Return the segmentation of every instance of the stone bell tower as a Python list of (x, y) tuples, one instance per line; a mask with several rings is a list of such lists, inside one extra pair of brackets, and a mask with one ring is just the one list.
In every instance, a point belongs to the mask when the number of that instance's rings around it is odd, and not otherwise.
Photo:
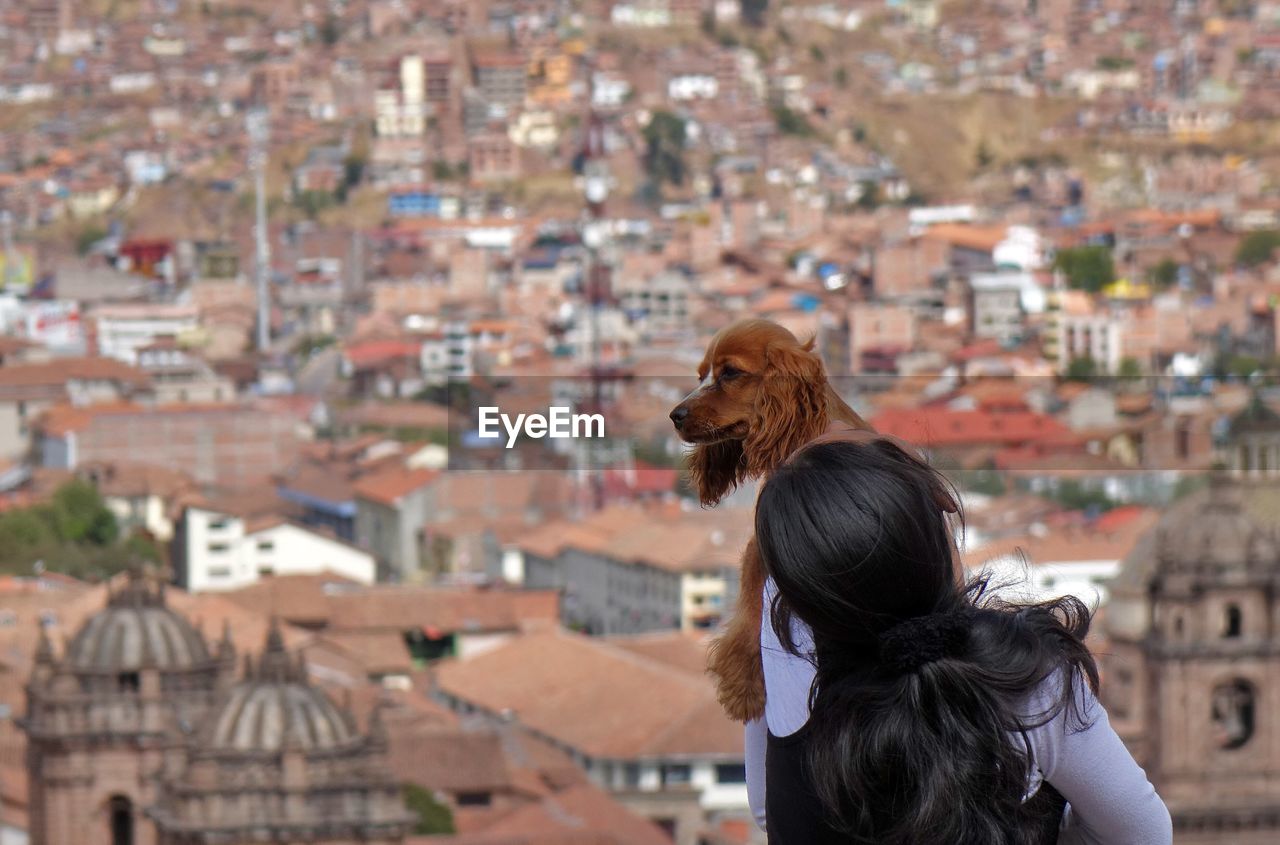
[(1280, 840), (1280, 484), (1214, 477), (1209, 488), (1175, 503), (1154, 530), (1140, 541), (1113, 584), (1103, 624), (1109, 641), (1104, 658), (1103, 700), (1112, 722), (1169, 806), (1180, 845), (1260, 845)]
[(180, 763), (183, 746), (212, 708), (219, 693), (231, 688), (236, 679), (236, 658), (227, 633), (214, 655), (199, 632), (165, 604), (164, 586), (134, 574), (125, 586), (109, 595), (107, 606), (88, 620), (59, 657), (42, 631), (31, 678), (27, 685), (27, 714), (20, 724), (27, 735), (27, 769), (29, 784), (29, 828), (31, 845), (156, 845), (156, 832), (144, 811), (154, 800), (162, 773)]

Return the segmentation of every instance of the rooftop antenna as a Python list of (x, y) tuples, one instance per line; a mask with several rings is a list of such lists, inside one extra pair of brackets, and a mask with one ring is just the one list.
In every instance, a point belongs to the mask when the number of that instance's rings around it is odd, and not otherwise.
[(270, 343), (270, 307), (268, 292), (270, 256), (267, 222), (265, 175), (269, 157), (267, 148), (269, 137), (269, 115), (265, 108), (253, 108), (246, 115), (246, 127), (250, 142), (249, 165), (255, 176), (255, 197), (256, 215), (255, 236), (256, 256), (255, 260), (258, 304), (257, 346), (260, 353), (266, 353)]

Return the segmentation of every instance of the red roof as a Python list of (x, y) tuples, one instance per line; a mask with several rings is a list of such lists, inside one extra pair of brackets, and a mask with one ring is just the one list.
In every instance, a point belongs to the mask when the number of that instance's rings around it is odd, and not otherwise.
[(1152, 509), (1146, 507), (1134, 505), (1129, 505), (1115, 508), (1100, 515), (1093, 526), (1095, 532), (1108, 533), (1114, 532), (1152, 513)]
[(425, 486), (433, 480), (439, 473), (432, 470), (396, 467), (360, 479), (354, 486), (355, 496), (377, 503), (394, 507), (404, 496)]
[(1052, 417), (1031, 412), (1004, 412), (903, 409), (888, 409), (876, 415), (870, 422), (877, 431), (926, 447), (1001, 445), (1012, 446), (1040, 441), (1048, 437), (1061, 434), (1067, 430), (1062, 424)]
[(680, 472), (675, 469), (651, 466), (637, 460), (632, 471), (619, 468), (606, 468), (604, 479), (607, 493), (614, 496), (674, 493)]
[(358, 368), (366, 368), (401, 359), (417, 359), (421, 351), (421, 342), (412, 340), (373, 340), (345, 346), (344, 355), (351, 364)]
[(989, 357), (1001, 354), (1003, 350), (998, 340), (992, 339), (984, 339), (965, 346), (951, 353), (951, 360), (958, 362), (965, 362), (980, 358)]

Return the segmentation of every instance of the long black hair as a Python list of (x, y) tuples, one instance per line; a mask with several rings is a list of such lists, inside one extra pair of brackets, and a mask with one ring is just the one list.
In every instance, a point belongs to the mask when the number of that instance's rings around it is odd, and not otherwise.
[[(1082, 679), (1096, 692), (1097, 667), (1084, 642), (1092, 614), (1074, 597), (1020, 606), (998, 600), (983, 577), (964, 583), (947, 503), (955, 501), (953, 489), (938, 472), (891, 440), (874, 439), (863, 442), (836, 441), (809, 445), (776, 470), (761, 490), (756, 509), (756, 536), (764, 565), (778, 587), (770, 617), (785, 648), (803, 658), (791, 636), (793, 616), (812, 628), (816, 657), (808, 740), (811, 780), (832, 824), (856, 843), (887, 845), (930, 842), (1022, 845), (1035, 840), (1029, 826), (1021, 823), (1031, 767), (1025, 734), (1066, 710), (1083, 726), (1078, 685)], [(1048, 680), (1048, 705), (1028, 715), (1027, 700)]]

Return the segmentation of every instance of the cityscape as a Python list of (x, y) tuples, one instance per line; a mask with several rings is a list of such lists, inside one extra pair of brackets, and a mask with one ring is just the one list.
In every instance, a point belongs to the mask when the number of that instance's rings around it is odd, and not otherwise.
[(1280, 2), (1248, 0), (0, 0), (0, 845), (764, 845), (748, 804), (742, 727), (720, 709), (706, 648), (735, 606), (757, 481), (703, 508), (670, 413), (695, 388), (709, 339), (740, 319), (767, 319), (814, 343), (838, 396), (878, 431), (914, 443), (961, 491), (964, 565), (1028, 599), (1075, 595), (1098, 610), (1090, 637), (1111, 722), (1170, 808), (1178, 845), (1264, 845), (1280, 838)]

